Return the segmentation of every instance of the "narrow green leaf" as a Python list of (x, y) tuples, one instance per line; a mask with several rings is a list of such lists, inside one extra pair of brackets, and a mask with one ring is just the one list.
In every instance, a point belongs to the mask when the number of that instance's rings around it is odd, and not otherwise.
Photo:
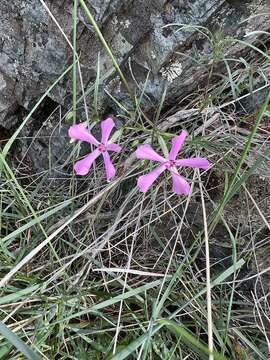
[[(238, 260), (238, 261), (223, 272), (215, 279), (213, 280), (211, 284), (211, 288), (218, 285), (222, 283), (229, 277), (235, 273), (235, 271), (239, 270), (245, 263), (246, 262), (242, 259)], [(200, 291), (189, 300), (181, 307), (178, 309), (173, 313), (172, 314), (170, 318), (174, 318), (177, 314), (183, 310), (190, 304), (195, 300), (199, 298), (207, 292), (206, 287)]]
[(72, 83), (72, 94), (73, 100), (72, 104), (73, 112), (72, 110), (73, 116), (73, 123), (76, 123), (77, 102), (77, 51), (77, 22), (78, 4), (78, 0), (74, 0), (73, 3), (73, 12), (72, 16), (73, 20), (73, 62)]
[(100, 53), (98, 53), (97, 64), (96, 79), (95, 84), (94, 97), (93, 102), (94, 112), (97, 118), (98, 118), (99, 114), (98, 107), (99, 87), (100, 83)]
[(27, 359), (32, 360), (41, 360), (41, 357), (36, 353), (27, 345), (14, 333), (2, 322), (0, 320), (0, 332), (3, 336), (7, 340), (21, 352)]
[(84, 0), (79, 0), (81, 6), (84, 11), (86, 16), (92, 25), (97, 36), (98, 37), (111, 60), (118, 74), (126, 88), (131, 97), (132, 99), (133, 97), (133, 92), (132, 92), (126, 79), (119, 66), (117, 61), (110, 48), (103, 36), (94, 18), (88, 8)]
[(215, 279), (213, 281), (212, 280), (211, 287), (213, 287), (224, 282), (226, 279), (235, 273), (235, 271), (239, 270), (245, 263), (245, 260), (243, 259), (241, 259), (239, 260), (223, 272)]
[(46, 213), (36, 217), (24, 225), (15, 230), (6, 236), (2, 239), (1, 240), (2, 243), (6, 243), (7, 241), (15, 239), (17, 236), (26, 230), (46, 219), (52, 215), (53, 215), (59, 211), (64, 208), (71, 203), (72, 203), (72, 200), (67, 200), (62, 204), (46, 212)]
[(162, 280), (160, 279), (144, 285), (135, 289), (133, 289), (123, 294), (118, 295), (108, 300), (106, 300), (102, 302), (92, 306), (91, 308), (75, 313), (65, 318), (61, 321), (54, 322), (53, 325), (54, 325), (63, 321), (65, 322), (70, 320), (76, 317), (79, 317), (101, 309), (109, 307), (121, 301), (137, 295), (140, 293), (144, 292), (159, 285), (163, 279)]
[(213, 212), (210, 217), (209, 233), (212, 233), (215, 227), (218, 222), (223, 211), (229, 200), (233, 196), (233, 192), (242, 167), (246, 159), (248, 154), (254, 137), (265, 115), (266, 110), (267, 110), (270, 99), (270, 94), (269, 94), (261, 109), (256, 117), (256, 121), (251, 132), (250, 133), (243, 150), (240, 159), (229, 183), (229, 185), (219, 205)]
[(12, 349), (12, 346), (7, 346), (7, 345), (5, 346), (1, 346), (0, 349), (0, 359), (6, 359), (6, 357)]
[(260, 356), (260, 359), (265, 360), (269, 360), (269, 357), (266, 357), (257, 347), (252, 344), (252, 342), (247, 339), (246, 336), (242, 335), (244, 334), (237, 329), (235, 327), (233, 330), (236, 335), (247, 345), (259, 356)]
[[(123, 360), (127, 358), (129, 356), (136, 351), (136, 349), (146, 341), (149, 335), (148, 331), (141, 336), (132, 342), (123, 349), (121, 351), (110, 358), (108, 359), (113, 360)], [(161, 326), (157, 327), (152, 332), (152, 334), (153, 334), (158, 331), (159, 328), (161, 328)]]
[(118, 139), (118, 138), (122, 136), (123, 130), (123, 128), (122, 128), (118, 130), (114, 132), (114, 133), (110, 139), (110, 143), (115, 143)]
[[(192, 333), (188, 331), (183, 327), (180, 326), (176, 323), (170, 320), (158, 320), (157, 323), (167, 327), (171, 332), (178, 336), (188, 345), (192, 345), (199, 353), (202, 352), (208, 355), (210, 354), (207, 345), (203, 342), (197, 339)], [(213, 356), (215, 360), (227, 360), (227, 358), (221, 354), (214, 352), (213, 351)]]
[(168, 150), (166, 143), (161, 135), (158, 135), (158, 141), (163, 153), (164, 157), (167, 158), (168, 158), (169, 151)]
[(30, 294), (31, 294), (37, 290), (40, 286), (38, 285), (34, 285), (32, 286), (7, 295), (0, 298), (0, 305), (15, 302)]

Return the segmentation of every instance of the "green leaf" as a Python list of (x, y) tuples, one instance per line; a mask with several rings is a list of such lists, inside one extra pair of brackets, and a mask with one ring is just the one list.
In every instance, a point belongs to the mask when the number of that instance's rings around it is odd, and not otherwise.
[(166, 159), (167, 158), (168, 158), (169, 151), (168, 150), (166, 143), (161, 135), (158, 135), (158, 141), (163, 153)]
[(119, 137), (121, 137), (123, 132), (123, 128), (122, 128), (118, 130), (114, 132), (114, 133), (110, 139), (109, 143), (115, 143)]
[[(182, 341), (186, 343), (187, 345), (191, 345), (194, 350), (198, 350), (196, 351), (201, 354), (202, 353), (209, 355), (210, 353), (206, 344), (203, 342), (197, 339), (191, 332), (187, 331), (184, 327), (180, 326), (175, 322), (170, 320), (164, 319), (166, 320), (158, 320), (157, 323), (167, 327), (171, 332), (180, 337)], [(216, 352), (213, 352), (212, 354), (215, 360), (227, 360), (227, 358), (223, 355)]]
[(12, 349), (12, 346), (7, 346), (7, 345), (5, 346), (1, 346), (0, 349), (0, 359), (6, 359), (6, 357)]
[(30, 294), (32, 294), (41, 286), (37, 285), (35, 285), (25, 289), (17, 291), (8, 295), (0, 297), (0, 305), (15, 302)]
[(242, 332), (235, 328), (234, 327), (233, 331), (239, 338), (257, 354), (260, 358), (260, 359), (265, 360), (270, 359), (264, 355), (255, 345), (244, 336)]
[(134, 97), (133, 94), (125, 77), (119, 66), (117, 61), (110, 48), (102, 34), (94, 18), (88, 8), (84, 0), (79, 0), (81, 7), (84, 11), (87, 18), (93, 27), (94, 30), (96, 34), (103, 46), (111, 60), (118, 74), (126, 88), (132, 99)]
[(41, 357), (36, 353), (27, 345), (14, 333), (2, 322), (0, 320), (0, 332), (3, 336), (8, 341), (22, 353), (27, 359), (32, 360), (41, 360)]
[[(72, 199), (65, 201), (64, 203), (54, 208), (39, 216), (37, 216), (24, 225), (15, 230), (3, 238), (1, 241), (4, 244), (6, 242), (15, 238), (20, 234), (31, 227), (35, 225), (40, 223), (42, 221), (66, 207), (68, 205), (72, 203)], [(9, 244), (8, 242), (7, 246)]]
[(235, 193), (235, 186), (238, 181), (238, 178), (243, 165), (245, 162), (252, 144), (252, 141), (255, 136), (260, 125), (264, 117), (270, 101), (270, 93), (265, 102), (257, 115), (255, 123), (251, 131), (245, 144), (239, 161), (230, 181), (227, 189), (219, 205), (212, 213), (210, 217), (209, 225), (209, 233), (212, 233), (220, 218), (227, 204), (232, 197)]
[(126, 292), (122, 294), (116, 296), (102, 302), (94, 305), (90, 308), (73, 314), (67, 317), (60, 321), (55, 322), (50, 325), (54, 325), (59, 323), (63, 321), (68, 321), (74, 318), (82, 316), (91, 313), (95, 312), (98, 310), (106, 308), (111, 306), (121, 301), (125, 300), (129, 298), (137, 295), (148, 290), (157, 286), (163, 281), (163, 279), (161, 280), (157, 280)]
[[(111, 357), (108, 358), (111, 360), (123, 360), (125, 359), (131, 354), (141, 345), (146, 341), (149, 335), (147, 331), (146, 333), (145, 333), (141, 336), (128, 345), (122, 350), (118, 353)], [(152, 331), (152, 334), (158, 330), (158, 328), (156, 328), (155, 331)]]
[(240, 269), (245, 264), (245, 260), (241, 258), (234, 264), (221, 273), (218, 277), (211, 282), (211, 287), (213, 287), (222, 283), (229, 277), (234, 274), (234, 272)]
[(70, 111), (70, 113), (69, 111), (65, 117), (65, 121), (67, 122), (71, 122), (73, 118), (73, 111)]

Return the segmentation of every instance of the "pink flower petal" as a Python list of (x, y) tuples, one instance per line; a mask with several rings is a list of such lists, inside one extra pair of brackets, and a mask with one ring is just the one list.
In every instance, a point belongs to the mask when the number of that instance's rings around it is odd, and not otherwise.
[(117, 153), (121, 152), (122, 148), (122, 147), (117, 144), (107, 144), (106, 147), (108, 151), (110, 151), (117, 152)]
[(176, 160), (176, 164), (180, 166), (185, 166), (194, 168), (198, 168), (206, 170), (209, 169), (210, 165), (210, 163), (207, 159), (199, 157), (194, 157), (196, 158), (191, 158)]
[(107, 118), (107, 119), (101, 122), (101, 126), (102, 138), (101, 142), (105, 145), (106, 145), (110, 136), (112, 130), (115, 125), (113, 119), (111, 118)]
[(172, 139), (172, 146), (169, 155), (169, 160), (175, 160), (176, 158), (176, 157), (181, 149), (184, 142), (187, 136), (188, 135), (186, 131), (183, 130), (178, 136)]
[(156, 152), (154, 151), (150, 145), (146, 144), (147, 145), (142, 145), (138, 147), (136, 151), (136, 155), (137, 159), (151, 160), (154, 161), (160, 162), (162, 163), (166, 161), (166, 159), (165, 159)]
[(166, 168), (166, 166), (165, 165), (161, 165), (149, 173), (145, 175), (140, 176), (137, 181), (137, 184), (141, 192), (147, 192), (148, 190), (154, 182), (159, 176)]
[(84, 125), (85, 124), (79, 123), (81, 124), (76, 124), (70, 127), (68, 133), (70, 138), (87, 142), (97, 146), (99, 145), (99, 143), (93, 135), (88, 131)]
[(81, 176), (85, 175), (89, 172), (92, 165), (95, 160), (101, 153), (98, 149), (96, 149), (91, 153), (85, 157), (85, 158), (75, 163), (74, 168), (75, 171), (77, 175), (81, 175)]
[(174, 167), (173, 166), (170, 170), (172, 177), (173, 184), (172, 191), (175, 193), (179, 195), (189, 195), (190, 193), (190, 186), (188, 182), (181, 176), (179, 174), (176, 168)]
[(107, 180), (109, 180), (113, 177), (115, 176), (116, 172), (115, 168), (111, 161), (109, 153), (107, 151), (102, 153), (103, 156), (105, 169)]

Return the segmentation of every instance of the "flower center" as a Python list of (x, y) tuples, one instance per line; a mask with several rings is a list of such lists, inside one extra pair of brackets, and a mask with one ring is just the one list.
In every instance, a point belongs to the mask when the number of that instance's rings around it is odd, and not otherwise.
[(169, 160), (165, 162), (165, 164), (166, 168), (170, 168), (176, 166), (176, 161), (174, 160)]
[(98, 150), (102, 152), (105, 152), (106, 150), (106, 146), (105, 145), (101, 143), (98, 147)]

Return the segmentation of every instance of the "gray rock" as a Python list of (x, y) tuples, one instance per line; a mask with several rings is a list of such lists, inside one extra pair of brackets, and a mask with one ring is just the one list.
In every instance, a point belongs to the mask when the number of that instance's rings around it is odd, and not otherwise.
[[(142, 87), (149, 71), (149, 80), (146, 87), (146, 92), (153, 101), (142, 104), (147, 111), (159, 101), (165, 86), (167, 87), (167, 105), (171, 104), (191, 93), (206, 81), (214, 57), (218, 71), (222, 71), (224, 64), (220, 59), (217, 43), (222, 45), (222, 52), (230, 56), (239, 56), (249, 49), (244, 44), (224, 43), (220, 40), (232, 35), (241, 38), (248, 32), (258, 29), (266, 31), (270, 29), (269, 17), (260, 16), (251, 18), (245, 23), (240, 22), (252, 15), (270, 12), (269, 0), (244, 1), (228, 0), (195, 0), (191, 1), (179, 0), (86, 0), (90, 10), (98, 23), (115, 57), (121, 66), (131, 88)], [(63, 72), (72, 61), (72, 51), (47, 11), (39, 0), (1, 0), (0, 10), (0, 126), (10, 130), (20, 119), (19, 113), (30, 110), (33, 105), (48, 88)], [(116, 74), (111, 77), (112, 61), (95, 35), (92, 26), (81, 8), (78, 17), (78, 33), (77, 44), (83, 79), (86, 88), (94, 84), (96, 73), (97, 60), (99, 53), (101, 75), (109, 74), (101, 86), (99, 105), (103, 114), (109, 111), (119, 111), (111, 100), (103, 94), (104, 88), (127, 106), (131, 105), (130, 99)], [(47, 0), (46, 3), (66, 35), (72, 39), (72, 0)], [(71, 91), (71, 74), (68, 74), (49, 95), (57, 103), (69, 108)], [(195, 26), (202, 26), (210, 30), (213, 38), (204, 36), (196, 30)], [(252, 42), (256, 39), (252, 37), (244, 40)]]
[(37, 0), (32, 1), (30, 0), (25, 1), (15, 0), (11, 2), (7, 0), (2, 0), (0, 7), (0, 101), (0, 125), (8, 128), (14, 123), (9, 120), (14, 118), (20, 107), (28, 109), (31, 105), (63, 71), (67, 62), (67, 47), (52, 24), (46, 11)]
[[(101, 25), (105, 23), (113, 14), (117, 14), (120, 10), (123, 5), (127, 5), (131, 4), (131, 1), (121, 0), (86, 0), (85, 2), (90, 10), (95, 19), (97, 23)], [(91, 25), (86, 18), (84, 13), (80, 10), (81, 16), (85, 19), (86, 19), (85, 22), (89, 24), (91, 28)]]

